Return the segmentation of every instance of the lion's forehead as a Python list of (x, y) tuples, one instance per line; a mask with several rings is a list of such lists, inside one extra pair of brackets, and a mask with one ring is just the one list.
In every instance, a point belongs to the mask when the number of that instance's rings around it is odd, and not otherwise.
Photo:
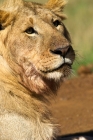
[[(39, 7), (38, 6), (35, 12), (33, 8), (25, 7), (22, 11), (21, 8), (19, 12), (16, 16), (16, 20), (14, 20), (15, 24), (12, 25), (17, 25), (13, 27), (20, 29), (19, 30), (19, 31), (22, 30), (24, 31), (27, 28), (31, 26), (35, 28), (38, 28), (38, 30), (41, 29), (42, 25), (43, 27), (42, 31), (44, 29), (45, 31), (46, 26), (49, 28), (51, 28), (50, 30), (54, 30), (55, 29), (50, 27), (54, 26), (52, 24), (53, 19), (54, 20), (59, 19), (58, 17), (49, 10), (47, 9), (43, 9), (43, 6), (42, 9)], [(22, 26), (19, 26), (20, 25)]]
[(45, 13), (45, 14), (49, 13), (52, 14), (51, 10), (46, 8), (44, 5), (34, 3), (30, 2), (26, 4), (25, 3), (24, 7), (29, 9), (30, 10), (34, 12), (34, 14), (41, 14), (41, 12)]
[[(21, 16), (22, 15), (23, 15), (23, 18), (25, 16), (30, 18), (31, 16), (34, 20), (35, 18), (38, 19), (39, 18), (46, 21), (47, 20), (53, 19), (54, 18), (58, 18), (52, 11), (44, 7), (43, 5), (37, 4), (30, 2), (28, 3), (30, 4), (25, 4), (23, 9), (21, 11), (21, 8), (19, 12)], [(24, 14), (24, 15), (22, 14), (25, 13)]]

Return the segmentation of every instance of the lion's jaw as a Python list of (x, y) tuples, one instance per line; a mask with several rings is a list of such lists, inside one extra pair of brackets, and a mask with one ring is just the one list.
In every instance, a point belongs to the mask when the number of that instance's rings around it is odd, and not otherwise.
[[(43, 52), (43, 54), (39, 55), (37, 51), (37, 54), (35, 49), (34, 57), (33, 58), (30, 51), (30, 55), (29, 52), (27, 56), (23, 61), (23, 63), (21, 60), (20, 64), (23, 70), (23, 74), (19, 76), (21, 76), (21, 80), (22, 84), (23, 84), (32, 91), (38, 94), (45, 93), (49, 90), (56, 91), (59, 84), (63, 77), (67, 77), (71, 72), (71, 66), (73, 62), (74, 61), (69, 58), (63, 58), (63, 57), (59, 55), (55, 55), (50, 52), (52, 51), (47, 51), (47, 54)], [(46, 56), (48, 56), (48, 60), (47, 58)], [(34, 52), (34, 50), (31, 51)], [(51, 83), (52, 81), (52, 85)], [(22, 59), (22, 56), (21, 57)]]
[(30, 79), (34, 76), (32, 75), (38, 73), (38, 77), (40, 75), (48, 79), (54, 79), (56, 81), (60, 81), (61, 78), (66, 77), (70, 74), (71, 70), (71, 66), (73, 62), (69, 59), (68, 58), (64, 58), (60, 56), (55, 56), (53, 59), (53, 55), (51, 58), (50, 56), (48, 60), (41, 57), (40, 56), (40, 60), (39, 58), (37, 63), (37, 61), (33, 63), (35, 64), (34, 65), (30, 62), (32, 61), (24, 63), (23, 66), (23, 67), (25, 71), (25, 75)]

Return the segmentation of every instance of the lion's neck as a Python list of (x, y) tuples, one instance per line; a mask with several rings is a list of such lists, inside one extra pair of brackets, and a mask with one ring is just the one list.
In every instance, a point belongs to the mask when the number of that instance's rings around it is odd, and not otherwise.
[(3, 57), (3, 56), (0, 55), (0, 71), (4, 72), (2, 73), (7, 73), (7, 74), (12, 72), (9, 66)]
[(7, 83), (7, 86), (4, 86), (4, 89), (6, 89), (8, 85), (11, 89), (12, 87), (13, 86), (19, 85), (18, 82), (16, 75), (12, 72), (12, 70), (9, 66), (7, 62), (3, 57), (3, 56), (0, 55), (0, 85), (5, 84), (6, 85)]

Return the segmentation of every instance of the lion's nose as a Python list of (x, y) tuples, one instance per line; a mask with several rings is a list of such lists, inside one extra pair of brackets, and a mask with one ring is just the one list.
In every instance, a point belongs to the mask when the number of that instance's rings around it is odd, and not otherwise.
[(60, 47), (54, 50), (52, 50), (50, 51), (54, 54), (61, 55), (64, 59), (66, 56), (70, 51), (70, 46), (65, 46), (67, 47)]

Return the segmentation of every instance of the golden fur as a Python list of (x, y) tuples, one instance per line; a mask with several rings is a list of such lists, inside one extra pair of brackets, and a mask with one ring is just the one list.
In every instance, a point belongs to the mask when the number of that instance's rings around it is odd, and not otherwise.
[[(66, 3), (64, 0), (49, 0), (47, 4), (43, 5), (35, 3), (29, 2), (24, 2), (21, 0), (6, 0), (0, 7), (0, 140), (52, 140), (57, 135), (58, 131), (55, 124), (53, 124), (51, 116), (49, 111), (47, 107), (47, 103), (48, 99), (52, 94), (56, 92), (60, 82), (62, 78), (68, 76), (71, 72), (71, 66), (74, 60), (75, 56), (74, 50), (72, 49), (71, 42), (69, 34), (62, 21), (65, 17), (62, 12), (64, 7)], [(65, 53), (65, 57), (63, 56)]]

